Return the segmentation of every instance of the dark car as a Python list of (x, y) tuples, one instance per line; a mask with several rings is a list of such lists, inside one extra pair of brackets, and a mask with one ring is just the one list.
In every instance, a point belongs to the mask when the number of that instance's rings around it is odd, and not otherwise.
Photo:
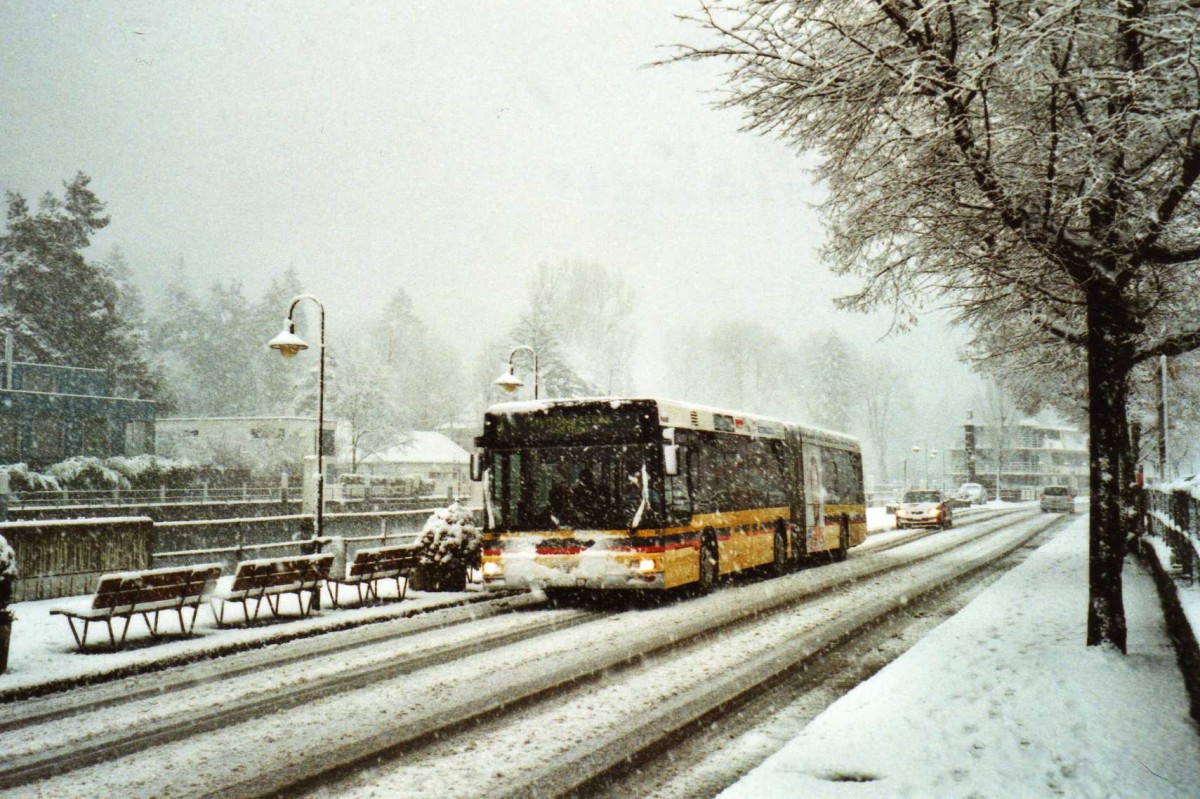
[(913, 489), (906, 492), (895, 514), (897, 529), (922, 526), (949, 529), (952, 525), (952, 509), (940, 490), (932, 489)]
[(1046, 486), (1041, 493), (1040, 503), (1043, 514), (1054, 511), (1074, 514), (1074, 498), (1069, 488), (1065, 486)]

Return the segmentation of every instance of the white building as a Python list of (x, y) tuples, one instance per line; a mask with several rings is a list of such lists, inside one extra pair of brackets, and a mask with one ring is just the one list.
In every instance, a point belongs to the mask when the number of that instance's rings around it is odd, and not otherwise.
[(358, 473), (369, 475), (410, 478), (433, 483), (433, 494), (440, 496), (470, 497), (470, 505), (480, 504), (481, 496), (479, 484), (471, 482), (469, 471), (470, 457), (468, 452), (442, 433), (430, 431), (412, 431), (405, 443), (365, 456), (359, 462)]
[[(317, 419), (309, 417), (278, 416), (274, 417), (193, 417), (159, 418), (154, 422), (158, 453), (167, 457), (189, 460), (197, 465), (249, 470), (255, 480), (276, 483), (285, 471), (299, 483), (307, 456), (316, 456)], [(326, 418), (323, 448), (327, 470), (335, 454), (335, 420)]]

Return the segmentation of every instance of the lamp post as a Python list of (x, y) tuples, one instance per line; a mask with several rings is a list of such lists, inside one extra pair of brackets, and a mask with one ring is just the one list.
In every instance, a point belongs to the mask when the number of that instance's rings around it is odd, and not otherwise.
[(325, 310), (323, 304), (314, 296), (306, 294), (292, 298), (282, 331), (268, 342), (269, 347), (278, 351), (285, 358), (293, 357), (303, 350), (308, 349), (309, 345), (295, 333), (294, 312), (299, 302), (306, 299), (316, 303), (319, 309), (319, 328), (320, 332), (319, 351), (318, 396), (318, 427), (316, 441), (317, 469), (316, 480), (317, 498), (314, 517), (314, 538), (320, 538), (323, 533), (324, 478), (323, 465), (324, 400), (325, 388)]
[[(935, 461), (938, 453), (936, 449), (930, 449), (928, 452), (928, 458), (926, 461), (926, 488), (929, 488), (928, 481), (928, 471), (929, 463)], [(939, 486), (940, 489), (940, 483)]]
[[(919, 461), (917, 459), (921, 450), (920, 446), (913, 445), (911, 449), (914, 457), (914, 465), (919, 467)], [(917, 474), (914, 474), (914, 482), (916, 479)]]
[(511, 394), (524, 384), (513, 372), (513, 360), (518, 351), (528, 351), (532, 357), (533, 365), (533, 385), (534, 399), (538, 399), (538, 356), (535, 350), (527, 345), (519, 345), (511, 351), (508, 361), (508, 371), (495, 380), (494, 384), (500, 387), (507, 393)]

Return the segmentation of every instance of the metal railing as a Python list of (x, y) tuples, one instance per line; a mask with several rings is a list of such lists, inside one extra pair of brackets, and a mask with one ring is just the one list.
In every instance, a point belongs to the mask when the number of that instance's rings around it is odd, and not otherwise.
[[(75, 506), (260, 502), (276, 502), (299, 501), (302, 495), (299, 488), (282, 488), (277, 485), (245, 485), (241, 486), (214, 488), (204, 486), (189, 488), (128, 489), (29, 491), (11, 493), (6, 500), (10, 509)], [(339, 501), (350, 503), (361, 501), (381, 502), (398, 501), (444, 502), (448, 498), (443, 495), (422, 496), (393, 492), (376, 487), (364, 493), (344, 494), (334, 484), (326, 487), (326, 501)]]
[[(327, 527), (336, 527), (341, 522), (349, 523), (379, 520), (379, 531), (354, 535), (326, 535), (319, 538), (300, 536), (292, 540), (249, 542), (239, 540), (224, 546), (196, 548), (151, 553), (151, 557), (155, 562), (179, 560), (208, 559), (214, 557), (233, 563), (245, 559), (248, 552), (283, 550), (312, 553), (321, 551), (337, 538), (345, 543), (350, 553), (364, 545), (385, 545), (390, 542), (401, 541), (412, 543), (419, 537), (422, 524), (438, 508), (426, 508), (417, 510), (326, 513), (324, 519)], [(288, 515), (230, 520), (196, 520), (155, 523), (156, 530), (165, 533), (186, 528), (217, 529), (234, 525), (250, 527), (268, 527), (281, 524), (294, 524), (298, 529), (312, 522), (312, 516), (307, 514)], [(477, 517), (481, 512), (480, 508), (469, 508)], [(410, 529), (396, 529), (396, 521)]]
[(1146, 528), (1147, 533), (1161, 539), (1171, 554), (1169, 567), (1179, 577), (1193, 583), (1197, 580), (1197, 567), (1200, 560), (1200, 500), (1187, 488), (1165, 489), (1151, 486), (1144, 491)]

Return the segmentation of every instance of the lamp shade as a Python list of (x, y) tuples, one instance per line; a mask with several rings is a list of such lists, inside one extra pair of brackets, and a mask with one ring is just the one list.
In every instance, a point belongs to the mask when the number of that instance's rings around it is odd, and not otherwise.
[(285, 357), (293, 357), (303, 350), (308, 349), (308, 344), (291, 330), (290, 324), (282, 331), (268, 342), (268, 346), (273, 349), (277, 350)]
[(500, 387), (506, 392), (510, 394), (514, 393), (517, 389), (523, 385), (523, 382), (510, 371), (495, 380), (494, 384)]

